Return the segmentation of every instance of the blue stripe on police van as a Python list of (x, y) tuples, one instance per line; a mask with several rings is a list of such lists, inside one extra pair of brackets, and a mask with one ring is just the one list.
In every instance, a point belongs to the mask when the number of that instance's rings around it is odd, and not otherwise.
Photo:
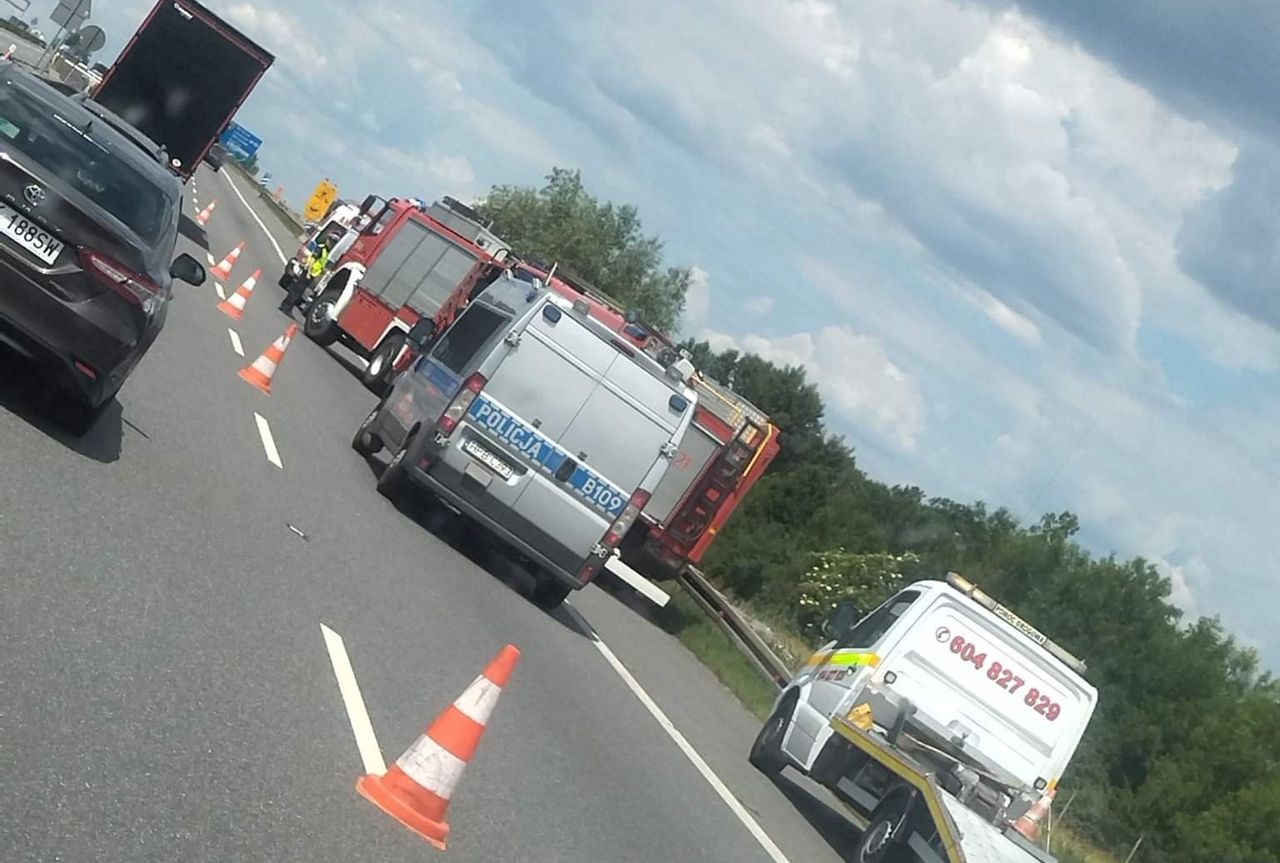
[(433, 390), (438, 394), (450, 398), (458, 391), (461, 385), (461, 378), (424, 355), (418, 362), (416, 372), (423, 377)]
[[(470, 419), (527, 460), (549, 474), (554, 474), (569, 456), (548, 439), (496, 404), (482, 394), (475, 399), (469, 411)], [(628, 499), (625, 494), (599, 475), (582, 465), (578, 465), (566, 484), (595, 508), (611, 516), (620, 515)]]

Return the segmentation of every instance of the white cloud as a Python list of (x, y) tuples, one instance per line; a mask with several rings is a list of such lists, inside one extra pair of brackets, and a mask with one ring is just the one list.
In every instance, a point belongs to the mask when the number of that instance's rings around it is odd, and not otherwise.
[(1013, 310), (987, 292), (975, 289), (969, 293), (967, 298), (987, 316), (991, 321), (1023, 342), (1033, 345), (1040, 343), (1042, 336), (1041, 330), (1035, 322)]
[(275, 51), (281, 52), (288, 63), (290, 71), (312, 80), (319, 76), (328, 65), (327, 44), (318, 43), (309, 37), (309, 31), (290, 15), (275, 8), (266, 8), (260, 3), (241, 2), (231, 6), (227, 11), (227, 16), (232, 22), (254, 38), (272, 46)]
[(804, 332), (778, 337), (751, 335), (735, 338), (711, 331), (702, 336), (718, 349), (734, 346), (780, 365), (804, 366), (827, 400), (851, 420), (866, 423), (905, 450), (913, 449), (925, 424), (926, 406), (915, 381), (888, 358), (882, 343), (876, 338), (841, 327), (825, 327), (815, 333)]
[(748, 313), (757, 316), (765, 316), (770, 314), (774, 309), (775, 303), (773, 297), (766, 295), (761, 295), (752, 298), (745, 303), (744, 307)]
[(776, 155), (786, 158), (792, 156), (792, 150), (777, 129), (767, 124), (762, 123), (753, 128), (747, 135), (747, 141)]
[(686, 330), (692, 331), (702, 328), (707, 323), (711, 307), (711, 297), (710, 276), (707, 271), (694, 265), (690, 270), (690, 280), (685, 298), (685, 306), (681, 321), (682, 325)]

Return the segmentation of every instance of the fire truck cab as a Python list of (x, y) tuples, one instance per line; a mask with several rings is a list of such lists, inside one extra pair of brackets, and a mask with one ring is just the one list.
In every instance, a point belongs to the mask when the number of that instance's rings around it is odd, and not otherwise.
[(475, 212), (450, 197), (431, 205), (419, 199), (395, 199), (385, 202), (378, 211), (369, 213), (368, 224), (333, 269), (322, 277), (306, 310), (304, 329), (309, 338), (324, 346), (339, 341), (368, 362), (362, 378), (366, 386), (380, 394), (384, 392), (397, 359), (405, 348), (410, 329), (424, 319), (438, 322), (441, 331), (465, 304), (492, 282), (503, 269), (509, 247), (483, 225)]

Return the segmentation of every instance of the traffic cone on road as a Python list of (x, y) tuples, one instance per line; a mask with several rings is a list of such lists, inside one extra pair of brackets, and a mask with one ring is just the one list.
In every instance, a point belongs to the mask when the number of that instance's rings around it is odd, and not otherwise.
[(212, 272), (215, 277), (224, 281), (230, 277), (231, 271), (243, 250), (245, 244), (241, 242), (231, 251), (223, 261), (213, 268)]
[(217, 200), (215, 199), (201, 212), (198, 215), (196, 220), (198, 225), (202, 227), (206, 226), (215, 208), (216, 208)]
[(271, 395), (272, 378), (284, 356), (291, 341), (298, 331), (297, 323), (292, 323), (283, 335), (276, 340), (251, 364), (240, 370), (239, 375), (242, 379), (261, 390), (266, 395)]
[(1041, 823), (1050, 811), (1053, 801), (1056, 796), (1056, 787), (1047, 792), (1020, 817), (1013, 822), (1012, 828), (1029, 840), (1035, 841), (1039, 835)]
[(256, 285), (256, 281), (261, 275), (261, 269), (254, 272), (236, 291), (233, 295), (219, 304), (217, 309), (237, 321), (242, 320), (246, 305)]
[(357, 782), (357, 789), (366, 799), (441, 850), (445, 850), (449, 827), (445, 819), (452, 795), (467, 765), (474, 755), (499, 695), (507, 684), (520, 656), (519, 648), (508, 644), (450, 707), (446, 709), (384, 775), (366, 775)]

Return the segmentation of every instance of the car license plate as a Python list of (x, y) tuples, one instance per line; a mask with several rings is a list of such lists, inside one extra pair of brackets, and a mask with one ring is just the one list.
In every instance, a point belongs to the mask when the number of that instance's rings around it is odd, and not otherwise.
[(510, 466), (494, 454), (480, 444), (473, 440), (466, 440), (462, 445), (461, 449), (485, 467), (491, 470), (503, 479), (508, 481), (513, 476), (514, 472)]
[(53, 264), (64, 247), (63, 243), (8, 206), (0, 205), (0, 232), (36, 257), (48, 264)]

